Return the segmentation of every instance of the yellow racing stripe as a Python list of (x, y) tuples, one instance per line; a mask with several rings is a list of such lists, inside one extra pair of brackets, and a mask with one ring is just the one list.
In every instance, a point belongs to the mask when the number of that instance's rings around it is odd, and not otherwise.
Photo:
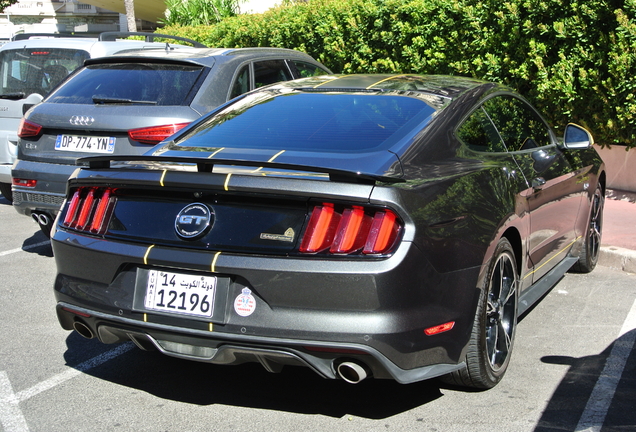
[(221, 253), (221, 251), (218, 251), (214, 256), (214, 257), (211, 264), (211, 272), (214, 273), (216, 272), (215, 268), (216, 264), (218, 258)]
[(523, 279), (527, 278), (528, 277), (538, 271), (567, 249), (570, 247), (580, 239), (582, 238), (582, 236), (578, 236), (577, 238), (556, 253), (554, 255), (541, 265), (532, 271), (525, 275)]
[(400, 74), (402, 75), (398, 75), (385, 78), (367, 87), (367, 89), (370, 89), (378, 85), (383, 82), (387, 81), (401, 77), (407, 76), (410, 74)]
[(149, 246), (144, 256), (143, 261), (144, 259), (144, 264), (146, 265), (148, 264), (147, 259), (149, 255), (150, 251), (155, 245), (150, 245), (152, 246)]

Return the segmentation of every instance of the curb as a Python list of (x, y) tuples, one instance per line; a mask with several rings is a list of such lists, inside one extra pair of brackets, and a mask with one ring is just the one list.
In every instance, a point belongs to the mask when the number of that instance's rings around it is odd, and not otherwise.
[(604, 246), (606, 247), (601, 247), (599, 257), (598, 264), (604, 266), (617, 269), (631, 273), (636, 273), (636, 251), (628, 249), (612, 246)]

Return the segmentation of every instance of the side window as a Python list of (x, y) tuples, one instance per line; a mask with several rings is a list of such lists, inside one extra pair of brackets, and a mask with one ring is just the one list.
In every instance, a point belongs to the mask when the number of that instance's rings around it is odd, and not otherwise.
[(250, 90), (250, 84), (249, 65), (245, 65), (240, 71), (237, 76), (236, 81), (234, 82), (230, 96), (230, 99), (234, 98)]
[(303, 78), (317, 76), (326, 74), (327, 72), (319, 67), (318, 66), (300, 61), (293, 60), (292, 63), (296, 68), (298, 72), (299, 77)]
[(257, 88), (282, 81), (287, 81), (293, 79), (291, 73), (284, 60), (268, 60), (264, 61), (254, 62), (255, 88)]
[(464, 121), (457, 131), (457, 137), (461, 140), (471, 149), (476, 151), (493, 152), (505, 152), (506, 148), (494, 126), (482, 108), (480, 108)]
[(525, 103), (519, 99), (509, 96), (499, 96), (491, 99), (485, 102), (483, 106), (500, 133), (509, 151), (514, 151), (525, 150), (552, 144), (551, 136), (548, 128), (538, 115)]

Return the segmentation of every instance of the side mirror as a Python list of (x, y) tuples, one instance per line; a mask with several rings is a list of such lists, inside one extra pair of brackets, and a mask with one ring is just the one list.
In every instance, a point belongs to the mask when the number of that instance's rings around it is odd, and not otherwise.
[(585, 149), (589, 147), (594, 144), (594, 140), (590, 132), (582, 127), (572, 123), (571, 123), (566, 126), (564, 135), (563, 144), (564, 149)]

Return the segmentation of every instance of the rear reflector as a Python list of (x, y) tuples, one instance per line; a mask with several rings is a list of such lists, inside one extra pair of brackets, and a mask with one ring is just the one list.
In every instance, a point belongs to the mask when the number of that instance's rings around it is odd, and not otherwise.
[(429, 336), (434, 335), (445, 332), (451, 330), (454, 326), (455, 322), (451, 321), (446, 323), (428, 328), (424, 330), (424, 333)]
[(335, 255), (348, 255), (358, 253), (369, 255), (378, 255), (390, 253), (394, 249), (401, 230), (401, 225), (395, 213), (387, 209), (366, 208), (361, 206), (345, 206), (337, 209), (333, 203), (324, 203), (314, 207), (300, 245), (299, 252), (306, 254), (328, 253)]
[(27, 179), (13, 178), (12, 180), (12, 184), (16, 186), (19, 186), (31, 188), (35, 187), (37, 183), (37, 180), (31, 179)]
[(65, 307), (62, 307), (62, 310), (66, 311), (85, 318), (91, 317), (91, 315), (83, 312), (76, 311), (76, 310)]
[(128, 134), (131, 140), (146, 144), (157, 144), (180, 130), (190, 123), (181, 123), (179, 124), (173, 124), (149, 127), (134, 129), (128, 131)]
[(115, 203), (114, 189), (90, 188), (84, 187), (76, 190), (73, 194), (69, 202), (62, 224), (65, 227), (94, 234), (102, 234), (106, 231)]
[(35, 137), (39, 136), (42, 130), (42, 126), (40, 125), (22, 118), (17, 133), (18, 137), (23, 138)]

